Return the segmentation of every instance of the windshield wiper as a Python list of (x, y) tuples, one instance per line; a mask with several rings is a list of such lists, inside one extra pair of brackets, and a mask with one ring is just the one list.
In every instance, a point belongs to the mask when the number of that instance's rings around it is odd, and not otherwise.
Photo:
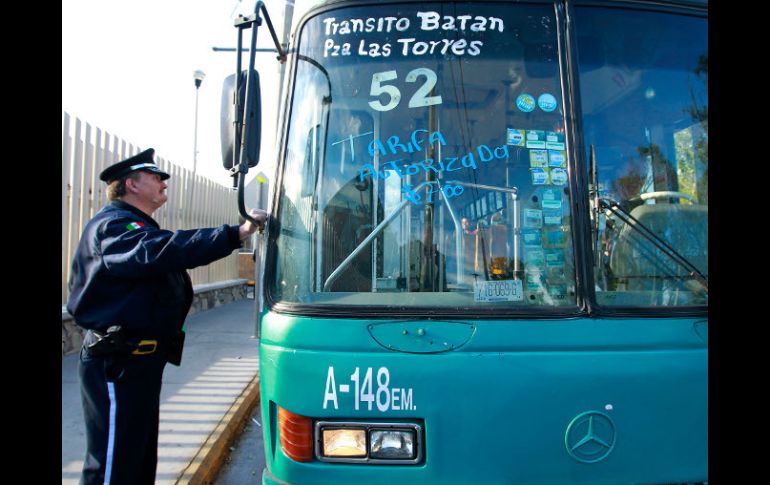
[(688, 276), (702, 286), (706, 293), (708, 293), (708, 280), (695, 265), (694, 265), (667, 243), (623, 208), (616, 202), (609, 199), (600, 198), (599, 203), (600, 207), (608, 210), (618, 217), (622, 221), (630, 227), (638, 232), (660, 250), (676, 263), (688, 271)]

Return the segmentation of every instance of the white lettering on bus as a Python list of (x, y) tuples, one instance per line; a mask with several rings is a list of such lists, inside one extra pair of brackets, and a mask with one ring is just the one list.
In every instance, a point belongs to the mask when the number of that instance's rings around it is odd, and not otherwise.
[(347, 35), (352, 33), (371, 32), (388, 32), (397, 31), (402, 32), (407, 30), (412, 25), (408, 17), (387, 17), (360, 19), (355, 19), (343, 20), (338, 22), (335, 17), (329, 17), (323, 20), (325, 27), (325, 35)]
[(421, 55), (438, 53), (444, 55), (451, 50), (454, 55), (461, 56), (467, 53), (472, 56), (476, 56), (480, 54), (480, 49), (483, 45), (483, 41), (475, 40), (469, 43), (464, 39), (442, 39), (438, 41), (419, 41), (415, 38), (403, 38), (396, 41), (402, 44), (401, 55), (406, 56), (413, 55), (417, 56)]
[(335, 379), (334, 374), (334, 370), (331, 365), (328, 369), (327, 378), (324, 396), (323, 409), (327, 409), (327, 405), (330, 400), (333, 402), (334, 408), (335, 410), (338, 409), (338, 404), (337, 400)]
[[(389, 57), (395, 45), (400, 44), (400, 49), (396, 48), (394, 52), (399, 52), (404, 56), (444, 55), (466, 56), (479, 56), (485, 41), (460, 38), (430, 39), (420, 39), (419, 32), (470, 32), (477, 33), (491, 31), (504, 32), (504, 21), (497, 17), (465, 14), (454, 16), (440, 14), (434, 11), (418, 11), (414, 22), (407, 17), (390, 16), (373, 18), (354, 18), (339, 20), (335, 17), (328, 17), (323, 20), (325, 35), (323, 57), (349, 56), (354, 55), (369, 57)], [(406, 33), (410, 28), (413, 33), (409, 36), (393, 39), (383, 43), (364, 38), (357, 38), (357, 48), (351, 48), (351, 44), (328, 36), (345, 36), (370, 33)]]
[[(447, 31), (462, 31), (469, 30), (475, 32), (480, 32), (496, 30), (502, 33), (504, 29), (504, 21), (496, 17), (473, 16), (467, 14), (455, 16), (446, 15), (442, 16), (437, 12), (433, 11), (421, 12), (416, 13), (420, 20), (420, 29), (424, 31), (442, 30)], [(355, 33), (386, 32), (403, 32), (409, 29), (411, 25), (410, 19), (406, 17), (389, 17), (369, 18), (365, 19), (355, 18), (339, 21), (334, 17), (329, 17), (323, 20), (325, 35), (346, 35)]]
[[(437, 30), (437, 29), (454, 31), (458, 30), (463, 31), (467, 29), (476, 32), (482, 32), (488, 30), (497, 30), (502, 33), (504, 30), (504, 23), (501, 18), (493, 17), (489, 17), (465, 15), (460, 15), (456, 17), (446, 15), (442, 17), (438, 12), (432, 11), (426, 12), (417, 12), (417, 16), (421, 19), (420, 28), (425, 31)], [(473, 18), (474, 22), (469, 26), (467, 22)]]
[(408, 409), (414, 410), (418, 409), (412, 403), (412, 389), (411, 388), (407, 389), (401, 389), (402, 403), (401, 409), (410, 410)]
[[(355, 367), (354, 371), (348, 376), (353, 386), (353, 409), (357, 411), (363, 408), (369, 411), (376, 409), (380, 412), (397, 411), (416, 411), (413, 398), (413, 389), (391, 386), (391, 373), (387, 367), (379, 367), (376, 371), (376, 378), (373, 378), (375, 374), (373, 367)], [(327, 409), (330, 400), (334, 405), (334, 409), (338, 410), (336, 383), (333, 366), (328, 367), (325, 389), (323, 409)], [(350, 384), (340, 384), (339, 388), (344, 408), (345, 394), (350, 394)], [(373, 388), (376, 380), (376, 390)]]

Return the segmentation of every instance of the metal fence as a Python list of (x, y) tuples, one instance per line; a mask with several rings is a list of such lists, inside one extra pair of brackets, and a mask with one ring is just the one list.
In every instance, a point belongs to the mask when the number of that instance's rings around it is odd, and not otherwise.
[[(107, 203), (106, 185), (99, 180), (98, 175), (106, 166), (138, 153), (141, 149), (109, 133), (73, 117), (63, 111), (62, 127), (62, 305), (66, 304), (72, 257), (86, 222)], [(218, 226), (222, 224), (238, 224), (237, 193), (231, 188), (223, 186), (199, 175), (193, 176), (191, 171), (175, 165), (160, 157), (156, 153), (155, 160), (159, 167), (171, 175), (167, 191), (168, 201), (152, 215), (162, 228), (171, 230)], [(238, 252), (234, 251), (230, 256), (205, 266), (189, 271), (194, 285), (238, 278)], [(194, 195), (191, 201), (191, 191)]]

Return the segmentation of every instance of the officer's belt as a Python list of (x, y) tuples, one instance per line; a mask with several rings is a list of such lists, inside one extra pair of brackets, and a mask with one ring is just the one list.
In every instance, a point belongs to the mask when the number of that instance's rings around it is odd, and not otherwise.
[(156, 338), (136, 338), (123, 336), (121, 332), (110, 332), (106, 333), (94, 330), (90, 330), (98, 340), (93, 343), (88, 345), (88, 350), (91, 355), (96, 356), (119, 353), (123, 354), (127, 353), (138, 356), (145, 355), (150, 355), (163, 350), (168, 350), (169, 344)]

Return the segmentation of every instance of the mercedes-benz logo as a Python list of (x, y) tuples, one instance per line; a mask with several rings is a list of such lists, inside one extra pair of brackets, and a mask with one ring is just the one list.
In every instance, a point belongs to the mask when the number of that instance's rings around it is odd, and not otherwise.
[(565, 434), (565, 446), (568, 454), (578, 461), (584, 463), (594, 463), (602, 460), (610, 454), (615, 444), (615, 426), (610, 417), (603, 413), (596, 411), (589, 411), (577, 415), (568, 425)]

